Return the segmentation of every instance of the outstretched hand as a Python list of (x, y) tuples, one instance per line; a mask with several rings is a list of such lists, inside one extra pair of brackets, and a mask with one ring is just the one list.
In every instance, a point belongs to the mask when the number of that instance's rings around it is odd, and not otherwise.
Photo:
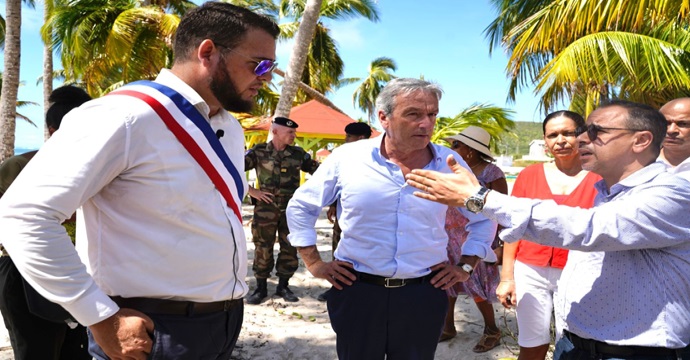
[(458, 163), (452, 155), (448, 155), (447, 164), (454, 173), (443, 173), (435, 171), (416, 169), (406, 176), (407, 184), (423, 191), (421, 192), (415, 192), (414, 195), (425, 199), (456, 207), (463, 207), (466, 199), (478, 192), (481, 187), (473, 173)]

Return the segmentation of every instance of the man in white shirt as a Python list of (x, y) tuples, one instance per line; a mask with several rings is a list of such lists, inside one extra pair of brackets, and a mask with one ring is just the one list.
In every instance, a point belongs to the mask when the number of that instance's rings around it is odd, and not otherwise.
[[(174, 61), (171, 70), (163, 70), (154, 82), (137, 83), (92, 101), (67, 115), (59, 132), (47, 142), (0, 201), (0, 238), (22, 275), (43, 296), (65, 308), (90, 331), (90, 353), (97, 359), (154, 358), (229, 358), (241, 328), (243, 312), (242, 298), (246, 293), (246, 244), (238, 207), (248, 187), (243, 176), (244, 142), (242, 127), (226, 110), (249, 111), (261, 86), (271, 79), (275, 56), (275, 40), (280, 30), (272, 20), (242, 8), (219, 2), (209, 2), (188, 12), (181, 20), (173, 43)], [(60, 223), (79, 207), (76, 252)]]

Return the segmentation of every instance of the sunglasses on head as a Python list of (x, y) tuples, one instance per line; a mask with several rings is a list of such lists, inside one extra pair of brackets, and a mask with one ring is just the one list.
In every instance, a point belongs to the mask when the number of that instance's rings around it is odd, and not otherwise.
[(603, 127), (596, 124), (590, 124), (583, 127), (576, 128), (576, 135), (578, 136), (586, 132), (590, 141), (596, 140), (600, 132), (606, 132), (610, 130), (619, 130), (635, 132), (640, 131), (646, 131), (641, 129), (623, 128), (607, 127)]
[(262, 60), (256, 60), (250, 57), (224, 45), (215, 43), (215, 45), (226, 49), (231, 52), (246, 58), (257, 64), (254, 70), (254, 74), (257, 76), (261, 76), (274, 70), (277, 66), (277, 62), (268, 59)]

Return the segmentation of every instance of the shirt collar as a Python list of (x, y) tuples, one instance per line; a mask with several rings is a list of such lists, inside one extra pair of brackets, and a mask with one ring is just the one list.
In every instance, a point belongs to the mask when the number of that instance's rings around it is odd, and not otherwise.
[(661, 162), (655, 162), (636, 171), (611, 187), (610, 191), (607, 191), (605, 181), (601, 180), (594, 185), (598, 192), (608, 197), (617, 195), (619, 193), (627, 189), (635, 187), (649, 182), (661, 173), (666, 172), (667, 166)]
[[(202, 97), (191, 87), (168, 69), (162, 69), (155, 81), (174, 89), (179, 93), (187, 100), (208, 120), (210, 109)], [(227, 113), (225, 110), (221, 109), (220, 113)]]
[[(385, 136), (385, 132), (375, 138), (369, 139), (373, 141), (374, 149), (375, 153), (383, 159), (385, 159), (381, 152), (382, 144), (384, 140)], [(443, 161), (445, 164), (445, 159), (439, 152), (437, 148), (434, 144), (430, 142), (427, 146), (431, 150), (433, 157), (432, 162), (437, 165), (439, 161)], [(359, 140), (362, 141), (364, 140)]]

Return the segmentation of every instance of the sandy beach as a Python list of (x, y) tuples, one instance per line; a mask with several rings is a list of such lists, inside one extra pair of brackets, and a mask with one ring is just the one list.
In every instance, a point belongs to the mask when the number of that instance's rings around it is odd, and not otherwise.
[[(313, 278), (300, 261), (300, 268), (290, 282), (290, 287), (301, 300), (296, 303), (289, 303), (274, 295), (258, 305), (245, 305), (245, 314), (242, 332), (232, 359), (239, 360), (259, 359), (266, 360), (307, 359), (337, 359), (335, 348), (335, 334), (331, 328), (325, 303), (316, 300), (318, 295), (331, 286), (324, 280)], [(477, 354), (471, 351), (480, 337), (483, 330), (483, 323), (480, 315), (471, 299), (461, 295), (455, 307), (456, 328), (459, 334), (454, 338), (438, 345), (435, 358), (440, 360), (463, 359), (471, 360), (517, 358), (517, 342), (507, 333), (516, 331), (515, 315), (513, 311), (505, 311), (500, 304), (495, 304), (496, 320), (504, 333), (503, 344), (487, 353)], [(325, 210), (316, 225), (318, 236), (318, 248), (323, 259), (331, 259), (331, 242), (332, 226), (325, 216)], [(245, 226), (248, 243), (249, 271), (247, 280), (252, 290), (256, 287), (251, 269), (254, 248), (249, 227)], [(245, 224), (251, 219), (251, 206), (244, 206)], [(269, 294), (275, 291), (276, 277), (269, 279)], [(277, 256), (278, 245), (273, 255)]]
[[(274, 360), (307, 359), (324, 360), (337, 359), (335, 348), (335, 334), (331, 328), (325, 304), (316, 300), (317, 296), (329, 287), (326, 281), (313, 278), (300, 261), (300, 268), (290, 282), (290, 287), (301, 300), (295, 303), (288, 303), (274, 295), (258, 305), (246, 305), (242, 330), (232, 360)], [(471, 351), (481, 335), (483, 324), (479, 313), (471, 299), (462, 296), (458, 299), (455, 311), (457, 337), (439, 344), (435, 358), (440, 360), (461, 359), (508, 359), (517, 357), (517, 346), (510, 334), (516, 331), (515, 315), (513, 311), (505, 311), (500, 304), (495, 304), (496, 319), (504, 334), (502, 345), (486, 353), (478, 354)], [(332, 226), (325, 217), (325, 210), (317, 223), (318, 245), (322, 258), (330, 260)], [(249, 273), (247, 279), (252, 290), (256, 287), (251, 268), (254, 248), (249, 227), (245, 226), (249, 261)], [(0, 360), (14, 359), (4, 327), (0, 337)], [(243, 212), (246, 226), (251, 219), (252, 206), (244, 204)], [(269, 294), (274, 292), (278, 280), (272, 277), (269, 281)]]

